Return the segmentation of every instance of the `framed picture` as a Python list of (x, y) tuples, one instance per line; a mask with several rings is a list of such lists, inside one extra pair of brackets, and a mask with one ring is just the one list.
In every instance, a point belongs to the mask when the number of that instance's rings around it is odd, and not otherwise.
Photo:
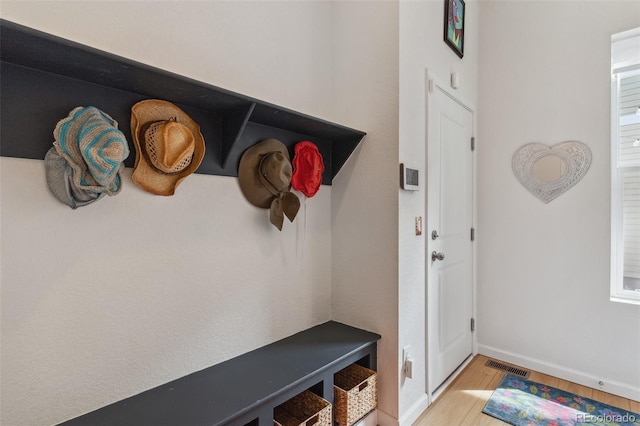
[(464, 35), (465, 13), (465, 4), (464, 0), (445, 0), (444, 29), (444, 40), (459, 57), (462, 58), (464, 50)]

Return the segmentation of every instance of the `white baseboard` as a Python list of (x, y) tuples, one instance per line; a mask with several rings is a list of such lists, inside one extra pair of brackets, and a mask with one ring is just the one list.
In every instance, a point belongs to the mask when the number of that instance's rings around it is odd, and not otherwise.
[(401, 417), (399, 421), (399, 426), (411, 426), (424, 412), (428, 408), (429, 404), (429, 399), (427, 394), (424, 394), (421, 398), (416, 401)]
[(640, 388), (632, 385), (623, 383), (605, 378), (594, 376), (588, 373), (576, 370), (544, 361), (532, 358), (519, 354), (479, 344), (478, 351), (480, 354), (519, 366), (530, 369), (565, 380), (633, 400), (640, 401)]
[(378, 426), (411, 426), (429, 406), (428, 395), (424, 394), (419, 400), (415, 402), (399, 420), (398, 419), (379, 409), (376, 409), (377, 415)]
[(400, 417), (399, 421), (395, 421), (395, 424), (399, 426), (410, 426), (422, 415), (432, 402), (446, 390), (449, 386), (472, 360), (474, 356), (469, 356), (448, 378), (438, 389), (432, 396), (431, 401), (430, 401), (428, 393), (423, 395)]

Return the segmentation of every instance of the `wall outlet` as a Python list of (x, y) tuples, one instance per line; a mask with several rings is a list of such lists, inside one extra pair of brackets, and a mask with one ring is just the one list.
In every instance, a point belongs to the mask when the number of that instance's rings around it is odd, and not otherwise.
[(410, 346), (405, 346), (402, 351), (402, 367), (403, 375), (408, 378), (412, 378), (412, 366), (413, 360), (411, 359), (409, 354)]
[(409, 358), (406, 359), (404, 366), (404, 371), (405, 377), (410, 378), (412, 378), (412, 371), (413, 359), (409, 357)]

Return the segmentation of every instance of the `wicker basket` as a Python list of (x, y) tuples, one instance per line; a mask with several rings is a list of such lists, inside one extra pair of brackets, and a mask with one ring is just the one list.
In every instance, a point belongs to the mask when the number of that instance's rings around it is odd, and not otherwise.
[(309, 391), (304, 391), (274, 409), (274, 425), (279, 426), (332, 426), (332, 407), (330, 403), (324, 399)]
[(376, 373), (371, 370), (356, 364), (352, 364), (334, 375), (334, 395), (335, 421), (342, 426), (351, 426), (375, 408), (377, 404)]

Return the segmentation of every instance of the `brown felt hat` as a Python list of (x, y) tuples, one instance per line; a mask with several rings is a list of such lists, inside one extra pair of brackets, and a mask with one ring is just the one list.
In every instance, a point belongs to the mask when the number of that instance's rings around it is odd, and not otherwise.
[(248, 201), (257, 207), (270, 209), (270, 222), (281, 231), (285, 214), (293, 222), (300, 206), (300, 202), (297, 196), (290, 192), (291, 185), (292, 167), (286, 146), (277, 139), (266, 139), (248, 148), (243, 154), (239, 163), (238, 176), (240, 188)]
[(136, 103), (131, 109), (131, 131), (136, 151), (136, 156), (132, 180), (144, 190), (157, 195), (173, 195), (177, 186), (198, 168), (204, 156), (205, 150), (205, 143), (198, 124), (182, 110), (175, 105), (167, 101), (151, 99)]

